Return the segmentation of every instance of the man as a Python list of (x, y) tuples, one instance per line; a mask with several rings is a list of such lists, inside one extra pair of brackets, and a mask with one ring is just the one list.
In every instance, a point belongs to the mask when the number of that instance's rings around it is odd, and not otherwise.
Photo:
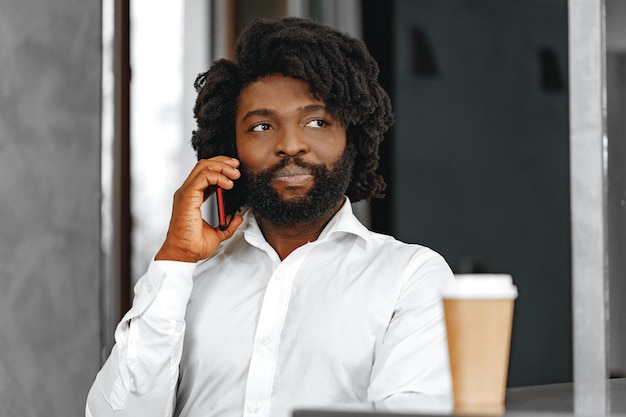
[[(165, 242), (135, 289), (134, 305), (116, 328), (116, 345), (88, 394), (87, 416), (289, 416), (293, 408), (363, 404), (380, 409), (425, 409), (440, 400), (449, 407), (451, 388), (439, 288), (454, 278), (443, 258), (426, 247), (406, 244), (368, 230), (352, 215), (351, 202), (380, 196), (385, 184), (377, 172), (379, 143), (393, 121), (388, 97), (377, 82), (378, 67), (362, 43), (307, 19), (256, 20), (237, 40), (235, 61), (220, 60), (195, 81), (199, 94), (194, 110), (198, 126), (191, 140), (200, 160), (175, 195), (171, 221)], [(202, 219), (201, 204), (220, 186), (232, 207), (244, 206), (224, 230), (209, 225)]]

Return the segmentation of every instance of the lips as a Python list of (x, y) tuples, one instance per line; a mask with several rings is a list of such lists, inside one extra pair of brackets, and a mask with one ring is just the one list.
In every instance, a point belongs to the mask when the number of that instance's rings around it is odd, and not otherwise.
[(291, 165), (284, 168), (278, 170), (273, 176), (272, 181), (278, 183), (288, 186), (293, 187), (302, 186), (306, 184), (314, 178), (308, 169), (302, 167)]

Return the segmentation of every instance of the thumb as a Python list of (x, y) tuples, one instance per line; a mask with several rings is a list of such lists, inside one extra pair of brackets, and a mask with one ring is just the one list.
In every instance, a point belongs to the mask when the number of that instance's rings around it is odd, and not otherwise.
[(218, 234), (220, 237), (220, 241), (228, 240), (234, 234), (238, 227), (242, 224), (243, 220), (243, 216), (236, 214), (229, 219), (228, 226), (225, 230), (218, 229)]

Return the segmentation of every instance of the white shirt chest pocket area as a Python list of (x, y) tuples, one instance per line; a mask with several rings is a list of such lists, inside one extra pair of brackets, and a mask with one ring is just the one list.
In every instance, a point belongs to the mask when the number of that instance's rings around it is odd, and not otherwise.
[(298, 309), (297, 313), (292, 315), (288, 313), (281, 342), (283, 351), (306, 359), (310, 366), (324, 366), (331, 364), (347, 369), (367, 369), (368, 373), (374, 360), (376, 346), (382, 338), (387, 327), (390, 317), (385, 318), (362, 302), (353, 303), (347, 302), (334, 303), (330, 300), (326, 300), (304, 314), (304, 310)]

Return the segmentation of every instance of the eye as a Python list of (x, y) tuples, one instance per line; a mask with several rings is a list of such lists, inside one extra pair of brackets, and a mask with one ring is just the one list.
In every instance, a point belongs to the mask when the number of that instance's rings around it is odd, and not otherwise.
[(271, 125), (267, 123), (260, 123), (254, 126), (249, 130), (258, 132), (265, 131), (269, 130), (271, 127)]
[(304, 126), (318, 128), (324, 127), (330, 124), (326, 121), (322, 119), (315, 119), (310, 121)]

